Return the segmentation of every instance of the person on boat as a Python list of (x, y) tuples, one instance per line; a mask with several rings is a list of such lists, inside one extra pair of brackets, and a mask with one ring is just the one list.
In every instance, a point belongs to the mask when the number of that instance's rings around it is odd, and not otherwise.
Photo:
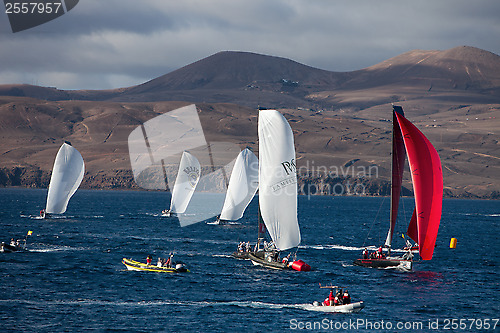
[(407, 251), (402, 257), (402, 259), (407, 260), (411, 260), (413, 259), (413, 255), (411, 251), (411, 249)]
[(363, 251), (363, 259), (368, 259), (369, 256), (367, 248), (366, 247)]
[(248, 240), (245, 247), (246, 252), (250, 252), (250, 243)]
[(378, 253), (377, 254), (379, 259), (383, 259), (384, 257), (383, 250), (382, 252), (382, 248), (381, 245), (378, 249)]
[(148, 255), (146, 261), (148, 266), (149, 265), (150, 265), (152, 261), (152, 256), (150, 255)]
[(342, 290), (340, 290), (336, 295), (334, 299), (334, 304), (335, 306), (342, 305), (343, 305), (342, 294)]
[(330, 292), (328, 299), (329, 301), (329, 306), (333, 306), (335, 302), (335, 297), (333, 293), (333, 289), (331, 289)]
[(349, 304), (351, 303), (351, 299), (347, 289), (344, 293), (342, 299), (343, 304)]
[(168, 259), (167, 259), (165, 264), (167, 268), (170, 268), (171, 266), (171, 257), (170, 255)]
[(290, 252), (286, 257), (283, 258), (282, 263), (287, 264), (288, 264), (291, 254)]
[(16, 242), (15, 242), (14, 238), (11, 238), (10, 245), (14, 247), (16, 246)]
[(169, 257), (166, 262), (166, 266), (169, 268), (171, 268), (173, 265), (173, 253), (170, 253)]
[(333, 289), (331, 289), (328, 297), (324, 300), (323, 305), (324, 306), (333, 306), (335, 298), (333, 293)]
[(161, 257), (158, 257), (157, 266), (158, 267), (162, 267), (162, 261)]
[(43, 208), (40, 212), (40, 217), (45, 217), (45, 211)]

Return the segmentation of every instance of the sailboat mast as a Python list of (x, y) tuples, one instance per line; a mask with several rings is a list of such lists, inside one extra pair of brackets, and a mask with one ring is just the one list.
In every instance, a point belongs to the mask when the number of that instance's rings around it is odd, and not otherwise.
[(259, 250), (261, 241), (263, 237), (263, 228), (264, 224), (261, 213), (260, 208), (260, 204), (258, 207), (258, 229), (257, 246), (257, 250)]
[(398, 106), (393, 106), (393, 134), (392, 143), (391, 186), (391, 197), (390, 220), (390, 225), (385, 244), (385, 246), (390, 249), (398, 213), (400, 195), (402, 184), (402, 180), (404, 169), (404, 164), (406, 155), (404, 145), (403, 139), (397, 118), (396, 113), (404, 115), (402, 107)]

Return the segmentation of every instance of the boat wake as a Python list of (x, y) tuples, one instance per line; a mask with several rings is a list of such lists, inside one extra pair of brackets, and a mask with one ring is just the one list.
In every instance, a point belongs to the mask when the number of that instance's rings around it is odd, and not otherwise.
[(234, 258), (230, 255), (224, 254), (216, 254), (212, 255), (212, 257), (216, 257), (229, 258)]
[(219, 225), (223, 226), (230, 225), (240, 225), (240, 223), (233, 221), (225, 221), (222, 223), (216, 222), (218, 221), (214, 221), (212, 222), (206, 222), (207, 225)]
[(34, 245), (30, 245), (27, 249), (31, 252), (47, 253), (52, 252), (57, 252), (76, 251), (74, 252), (87, 251), (91, 249), (92, 248), (78, 247), (62, 246), (58, 245), (58, 246), (42, 244), (38, 244)]
[(82, 306), (86, 305), (91, 306), (109, 306), (132, 307), (142, 307), (173, 306), (196, 307), (202, 308), (209, 307), (223, 307), (232, 306), (245, 308), (264, 309), (281, 309), (286, 308), (307, 310), (307, 308), (311, 307), (311, 304), (282, 304), (248, 301), (212, 301), (199, 301), (195, 302), (187, 301), (162, 300), (154, 301), (138, 301), (140, 302), (126, 301), (120, 302), (112, 301), (89, 299), (61, 300), (47, 300), (41, 301), (25, 299), (10, 299), (8, 300), (0, 300), (0, 304), (9, 302), (9, 304), (51, 305), (78, 305)]
[(377, 250), (378, 247), (374, 246), (358, 247), (339, 245), (332, 244), (334, 245), (327, 244), (329, 245), (307, 245), (299, 246), (299, 248), (311, 249), (320, 250), (335, 250), (356, 251), (361, 251), (365, 249), (366, 248), (373, 251)]
[[(370, 251), (377, 251), (378, 247), (373, 245), (370, 246), (358, 247), (340, 245), (336, 245), (335, 244), (331, 245), (303, 245), (298, 247), (301, 248), (305, 249), (326, 250), (334, 250), (355, 251), (363, 251), (365, 248)], [(396, 253), (403, 253), (407, 252), (407, 250), (401, 249), (391, 249), (391, 252)], [(413, 251), (417, 253), (419, 252), (417, 251)]]
[(464, 213), (460, 215), (469, 216), (475, 216), (492, 217), (500, 217), (500, 214), (496, 213), (490, 214), (471, 213)]

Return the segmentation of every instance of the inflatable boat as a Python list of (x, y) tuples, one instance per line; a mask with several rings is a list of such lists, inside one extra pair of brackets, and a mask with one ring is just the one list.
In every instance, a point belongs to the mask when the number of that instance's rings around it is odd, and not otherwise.
[(131, 259), (123, 258), (122, 262), (128, 270), (135, 271), (161, 272), (167, 273), (190, 272), (183, 263), (178, 263), (171, 267), (160, 266), (148, 264), (143, 263), (135, 261)]
[(363, 301), (342, 305), (330, 306), (326, 306), (317, 301), (314, 302), (314, 303), (305, 307), (306, 310), (331, 313), (335, 312), (346, 313), (358, 312), (362, 310), (365, 306)]

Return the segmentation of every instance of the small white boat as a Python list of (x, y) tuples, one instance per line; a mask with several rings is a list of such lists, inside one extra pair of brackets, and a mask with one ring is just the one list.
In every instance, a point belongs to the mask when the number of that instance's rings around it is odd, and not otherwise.
[[(342, 294), (342, 289), (341, 287), (332, 285), (328, 286), (323, 286), (320, 284), (320, 289), (330, 289), (330, 295), (326, 298), (324, 302), (315, 301), (311, 304), (304, 307), (305, 310), (333, 313), (334, 312), (347, 313), (358, 312), (362, 310), (365, 306), (363, 301), (351, 302), (350, 296), (346, 289), (344, 294)], [(333, 298), (335, 294), (335, 303), (338, 300), (339, 305), (328, 305), (334, 303)], [(348, 304), (339, 304), (343, 302), (342, 301)], [(341, 295), (338, 299), (338, 295)], [(344, 295), (343, 299), (342, 295)]]
[(304, 307), (304, 309), (312, 311), (324, 312), (333, 313), (333, 312), (348, 313), (358, 312), (362, 310), (365, 306), (363, 301), (342, 305), (332, 306), (327, 306), (323, 305), (319, 302), (316, 301), (312, 304)]

